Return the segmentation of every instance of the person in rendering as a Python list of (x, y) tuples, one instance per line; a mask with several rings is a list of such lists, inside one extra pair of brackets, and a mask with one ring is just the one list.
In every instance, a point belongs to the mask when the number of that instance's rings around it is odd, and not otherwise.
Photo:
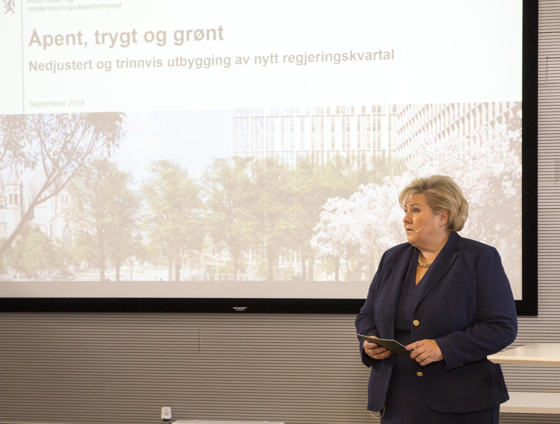
[(468, 205), (458, 185), (448, 176), (435, 176), (413, 180), (400, 194), (399, 201), (404, 210), (403, 222), (408, 242), (395, 246), (384, 253), (370, 287), (366, 301), (356, 319), (356, 333), (386, 339), (394, 339), (406, 346), (411, 356), (394, 354), (378, 344), (359, 339), (363, 364), (372, 368), (368, 386), (368, 410), (378, 412), (382, 423), (487, 424), (499, 422), (499, 405), (509, 398), (500, 366), (487, 360), (487, 356), (498, 352), (513, 342), (517, 333), (517, 315), (511, 288), (496, 248), (458, 235), (468, 217)]

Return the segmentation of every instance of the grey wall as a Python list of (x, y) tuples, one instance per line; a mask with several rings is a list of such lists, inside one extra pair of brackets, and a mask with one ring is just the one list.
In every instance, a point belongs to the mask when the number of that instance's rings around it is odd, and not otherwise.
[[(215, 419), (284, 421), (290, 424), (310, 423), (369, 423), (374, 421), (365, 410), (368, 370), (361, 365), (354, 336), (353, 315), (116, 314), (0, 313), (0, 421), (19, 421), (138, 424), (159, 422), (160, 407), (171, 406), (175, 419)], [(560, 342), (560, 303), (559, 264), (560, 240), (556, 232), (560, 227), (560, 182), (556, 162), (560, 159), (560, 3), (556, 0), (540, 0), (539, 65), (539, 317), (521, 318), (519, 335), (514, 346), (539, 342)], [(509, 390), (560, 392), (560, 367), (503, 366)], [(502, 414), (501, 423), (560, 423), (560, 416)]]

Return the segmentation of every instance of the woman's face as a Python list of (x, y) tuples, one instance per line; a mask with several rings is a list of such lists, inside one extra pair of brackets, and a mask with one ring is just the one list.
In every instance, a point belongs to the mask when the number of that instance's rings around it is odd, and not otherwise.
[(436, 240), (442, 229), (439, 214), (436, 215), (428, 205), (424, 194), (413, 194), (405, 199), (404, 207), (405, 215), (403, 219), (404, 226), (408, 242), (417, 247), (423, 247), (432, 240)]

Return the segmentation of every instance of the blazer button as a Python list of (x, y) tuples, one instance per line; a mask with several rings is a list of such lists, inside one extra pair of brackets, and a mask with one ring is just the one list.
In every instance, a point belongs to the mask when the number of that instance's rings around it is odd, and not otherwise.
[(418, 320), (414, 320), (413, 323), (414, 326), (419, 326), (420, 322)]
[(421, 372), (417, 372), (417, 376), (420, 377), (424, 376), (423, 375), (423, 373)]

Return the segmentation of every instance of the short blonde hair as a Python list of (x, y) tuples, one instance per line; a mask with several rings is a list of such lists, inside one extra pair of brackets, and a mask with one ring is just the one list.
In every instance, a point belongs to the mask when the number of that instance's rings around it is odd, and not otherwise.
[(468, 202), (464, 197), (461, 189), (449, 176), (436, 175), (424, 178), (418, 178), (412, 181), (399, 195), (399, 203), (404, 209), (404, 203), (405, 199), (414, 194), (424, 194), (427, 203), (434, 213), (438, 213), (445, 209), (449, 212), (449, 217), (447, 225), (447, 229), (451, 232), (457, 232), (462, 230), (467, 219), (468, 215)]

